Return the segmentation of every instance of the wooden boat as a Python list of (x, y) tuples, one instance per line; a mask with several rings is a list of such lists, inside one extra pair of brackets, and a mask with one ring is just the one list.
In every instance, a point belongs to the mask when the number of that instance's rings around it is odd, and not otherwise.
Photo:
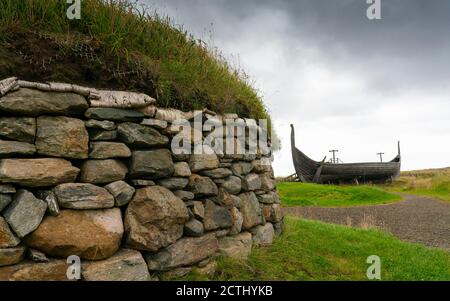
[(344, 183), (348, 182), (361, 183), (377, 182), (376, 183), (392, 181), (400, 175), (401, 160), (400, 147), (400, 141), (398, 144), (398, 155), (392, 161), (386, 162), (354, 163), (346, 163), (338, 164), (325, 162), (326, 157), (322, 162), (314, 161), (295, 147), (295, 132), (294, 127), (291, 123), (291, 143), (293, 162), (296, 172), (298, 180), (302, 182), (319, 183)]

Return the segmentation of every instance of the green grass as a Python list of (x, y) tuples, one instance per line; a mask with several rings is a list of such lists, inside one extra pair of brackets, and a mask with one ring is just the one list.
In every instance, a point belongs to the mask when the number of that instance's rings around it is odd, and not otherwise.
[(317, 206), (328, 207), (351, 206), (364, 205), (385, 204), (401, 200), (401, 197), (393, 193), (387, 192), (380, 188), (373, 186), (368, 186), (364, 185), (356, 186), (322, 185), (315, 184), (292, 182), (282, 182), (277, 185), (280, 197), (284, 206)]
[(270, 118), (258, 92), (252, 86), (248, 77), (243, 71), (232, 67), (216, 49), (190, 35), (181, 26), (175, 26), (170, 18), (162, 17), (155, 12), (149, 12), (130, 1), (122, 0), (82, 0), (82, 19), (70, 21), (66, 16), (67, 4), (62, 0), (0, 0), (0, 35), (14, 29), (40, 31), (62, 39), (86, 36), (99, 43), (107, 53), (117, 55), (117, 66), (123, 61), (137, 57), (155, 77), (159, 106), (172, 107), (188, 110), (208, 108), (219, 113), (234, 112), (243, 117), (256, 118)]
[[(212, 280), (367, 280), (366, 271), (369, 266), (366, 262), (368, 255), (378, 255), (381, 260), (381, 274), (382, 280), (450, 280), (450, 253), (443, 250), (427, 248), (421, 245), (403, 242), (383, 232), (376, 230), (367, 230), (327, 224), (288, 217), (285, 221), (286, 225), (285, 234), (276, 238), (272, 247), (254, 249), (247, 262), (243, 261), (222, 258), (218, 260), (218, 270)], [(183, 280), (209, 280), (206, 277), (197, 275), (194, 271)]]
[(442, 169), (433, 169), (417, 171), (412, 171), (402, 172), (401, 176), (393, 184), (384, 186), (385, 189), (393, 192), (408, 193), (432, 197), (450, 202), (450, 168), (446, 168)]

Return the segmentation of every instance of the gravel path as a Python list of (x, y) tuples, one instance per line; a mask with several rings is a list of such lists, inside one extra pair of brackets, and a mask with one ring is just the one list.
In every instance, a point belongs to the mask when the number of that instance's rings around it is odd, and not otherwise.
[(419, 243), (433, 247), (438, 247), (450, 250), (450, 203), (448, 203), (425, 197), (410, 195), (403, 195), (404, 200), (393, 204), (368, 206), (330, 208), (322, 207), (289, 207), (283, 208), (285, 214), (299, 217), (327, 222), (368, 228), (369, 227), (376, 227), (389, 232), (403, 240)]

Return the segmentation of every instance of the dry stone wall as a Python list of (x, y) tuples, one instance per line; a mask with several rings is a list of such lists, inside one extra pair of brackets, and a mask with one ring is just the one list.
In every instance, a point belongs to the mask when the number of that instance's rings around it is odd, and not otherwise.
[[(157, 108), (150, 97), (136, 93), (104, 91), (65, 84), (44, 84), (24, 82), (13, 78), (0, 81), (0, 280), (67, 280), (67, 257), (75, 255), (81, 259), (81, 275), (83, 280), (152, 280), (155, 274), (182, 275), (196, 267), (199, 272), (210, 273), (215, 269), (215, 256), (247, 257), (252, 247), (269, 246), (275, 235), (282, 234), (283, 220), (272, 168), (268, 163), (271, 154), (258, 151), (254, 154), (225, 154), (215, 151), (204, 154), (174, 154), (172, 144), (174, 137), (188, 133), (191, 150), (205, 142), (208, 132), (197, 133), (193, 126), (186, 131), (172, 125), (177, 119), (198, 120), (203, 123), (212, 120), (222, 124), (225, 119), (239, 120), (237, 115), (220, 116), (210, 111), (185, 112)], [(243, 120), (246, 132), (250, 120)], [(236, 143), (239, 130), (231, 141)]]

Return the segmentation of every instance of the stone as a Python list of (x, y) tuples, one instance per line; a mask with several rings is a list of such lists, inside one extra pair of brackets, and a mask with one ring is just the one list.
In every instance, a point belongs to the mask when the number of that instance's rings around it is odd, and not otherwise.
[[(173, 154), (174, 161), (178, 162), (183, 161), (188, 161), (190, 156), (189, 154), (185, 154), (183, 153), (179, 154), (173, 153), (172, 156)], [(190, 169), (189, 170), (190, 172)]]
[(14, 157), (19, 156), (28, 156), (32, 155), (36, 152), (36, 148), (33, 144), (22, 142), (14, 141), (10, 141), (0, 140), (0, 158)]
[(199, 267), (196, 269), (196, 273), (203, 276), (209, 277), (213, 277), (215, 274), (218, 266), (216, 261), (211, 261), (208, 263), (203, 267)]
[(88, 128), (101, 129), (109, 131), (115, 130), (117, 127), (114, 122), (106, 120), (101, 121), (101, 120), (90, 119), (90, 120), (85, 121), (85, 126)]
[(0, 181), (4, 183), (12, 183), (19, 184), (26, 187), (41, 187), (57, 185), (61, 183), (72, 182), (75, 180), (79, 172), (79, 169), (73, 166), (70, 162), (63, 159), (49, 158), (45, 159), (6, 159), (0, 160)]
[(173, 193), (178, 197), (184, 201), (194, 200), (195, 196), (192, 192), (188, 191), (180, 190), (173, 191), (175, 192)]
[(225, 179), (213, 179), (213, 182), (219, 185), (223, 185), (221, 184), (225, 183)]
[(0, 281), (66, 281), (70, 280), (66, 276), (68, 265), (65, 260), (51, 260), (47, 263), (41, 263), (37, 264), (33, 262), (24, 261), (24, 262), (14, 265), (6, 267), (0, 268)]
[(284, 231), (284, 225), (283, 221), (281, 221), (273, 224), (274, 230), (275, 235), (280, 236)]
[(269, 160), (259, 159), (261, 160), (256, 160), (252, 161), (253, 169), (254, 172), (259, 173), (271, 172), (272, 169)]
[(17, 247), (4, 249), (0, 249), (0, 267), (12, 265), (16, 264), (20, 262), (24, 259), (26, 250), (26, 247), (22, 246)]
[(128, 122), (139, 122), (145, 117), (143, 113), (137, 111), (125, 109), (113, 108), (89, 108), (85, 113), (85, 117), (90, 119), (103, 120), (115, 121)]
[(67, 183), (59, 185), (54, 188), (54, 192), (58, 201), (59, 206), (62, 208), (82, 210), (93, 209), (102, 209), (114, 207), (114, 197), (104, 188), (96, 186), (92, 184), (78, 183)]
[(242, 229), (243, 219), (242, 213), (235, 207), (234, 207), (230, 209), (230, 211), (233, 223), (231, 228), (230, 233), (231, 235), (235, 235), (240, 233)]
[(134, 187), (135, 186), (140, 187), (149, 186), (155, 186), (156, 184), (155, 182), (150, 180), (135, 179), (131, 181)]
[(233, 163), (231, 169), (234, 175), (240, 177), (248, 174), (253, 170), (253, 166), (251, 163), (245, 162), (240, 162), (236, 163)]
[(201, 172), (202, 175), (210, 177), (210, 178), (219, 179), (225, 178), (232, 175), (232, 171), (230, 169), (224, 168), (215, 168), (217, 169), (209, 170)]
[(117, 138), (118, 134), (116, 130), (110, 130), (112, 131), (107, 130), (89, 129), (88, 131), (89, 135), (89, 139), (92, 141), (105, 141), (114, 140)]
[(233, 223), (232, 217), (230, 211), (223, 207), (217, 205), (213, 202), (207, 199), (205, 203), (205, 207), (204, 226), (206, 231), (216, 230), (220, 229), (232, 227)]
[(192, 154), (189, 159), (189, 166), (192, 172), (197, 172), (205, 170), (209, 170), (218, 168), (219, 164), (219, 161), (217, 156), (214, 152), (213, 154)]
[(47, 204), (47, 211), (50, 215), (54, 216), (58, 216), (60, 212), (59, 206), (57, 198), (55, 194), (52, 190), (46, 190), (48, 191), (43, 190), (39, 190), (35, 192), (35, 193), (38, 198), (44, 200)]
[(61, 93), (45, 92), (33, 89), (22, 88), (17, 91), (3, 96), (0, 105), (0, 111), (8, 112), (14, 115), (29, 116), (38, 116), (47, 114), (52, 115), (64, 115), (75, 116), (82, 115), (88, 107), (88, 104), (85, 98), (79, 95), (72, 93)]
[(236, 195), (240, 193), (242, 186), (242, 182), (240, 178), (235, 176), (231, 176), (226, 179), (226, 180), (222, 185), (221, 187), (227, 191), (228, 193)]
[(9, 205), (12, 201), (12, 196), (9, 194), (0, 194), (0, 212)]
[(187, 222), (184, 226), (184, 234), (185, 236), (196, 237), (202, 236), (204, 233), (204, 228), (203, 223), (195, 219), (191, 219), (191, 220)]
[(215, 254), (218, 249), (218, 243), (217, 238), (213, 235), (209, 234), (201, 237), (189, 238), (183, 238), (156, 253), (148, 253), (145, 257), (149, 270), (154, 271), (163, 271), (168, 270), (182, 266), (188, 266), (199, 262)]
[(88, 260), (99, 260), (111, 257), (119, 248), (123, 234), (123, 226), (121, 212), (119, 208), (113, 208), (111, 209), (87, 210), (61, 210), (60, 215), (56, 217), (47, 216), (36, 230), (25, 238), (26, 244), (51, 256), (67, 258), (68, 256), (75, 255)]
[(77, 159), (84, 159), (88, 158), (88, 150), (89, 136), (83, 121), (78, 119), (67, 117), (54, 117), (42, 116), (37, 118), (37, 122), (36, 145), (37, 153), (41, 155)]
[(238, 196), (241, 198), (241, 205), (240, 210), (243, 216), (243, 220), (242, 229), (246, 230), (263, 223), (263, 217), (261, 209), (258, 200), (253, 192), (246, 192), (248, 193), (243, 193)]
[(127, 249), (120, 250), (110, 258), (98, 261), (93, 261), (82, 263), (82, 276), (84, 281), (146, 281), (150, 280), (150, 275), (145, 261), (142, 255), (139, 251)]
[(169, 139), (165, 136), (161, 134), (156, 130), (150, 127), (137, 124), (133, 123), (123, 123), (118, 125), (118, 134), (119, 140), (134, 147), (158, 147), (167, 145), (169, 143)]
[(15, 247), (20, 244), (20, 239), (12, 232), (9, 226), (3, 217), (0, 216), (0, 249), (3, 248), (8, 248)]
[(227, 169), (231, 168), (232, 164), (233, 163), (225, 163), (221, 162), (219, 165), (219, 168), (227, 168)]
[(151, 126), (159, 129), (163, 129), (167, 128), (168, 124), (167, 121), (155, 119), (144, 119), (141, 123), (142, 125)]
[(134, 195), (135, 191), (135, 188), (127, 184), (126, 182), (122, 181), (118, 181), (109, 184), (104, 187), (109, 193), (113, 195), (115, 202), (115, 206), (120, 207), (128, 204), (131, 200)]
[(223, 256), (238, 259), (247, 259), (251, 251), (252, 245), (252, 235), (248, 232), (244, 232), (234, 236), (227, 236), (219, 239), (219, 251)]
[(89, 158), (96, 159), (122, 158), (127, 158), (131, 156), (131, 152), (129, 148), (125, 144), (116, 142), (91, 142), (90, 147)]
[(169, 190), (160, 186), (144, 187), (137, 190), (126, 211), (125, 220), (125, 230), (126, 234), (125, 241), (127, 246), (134, 249), (150, 251), (156, 251), (173, 243), (182, 237), (184, 224), (188, 221), (189, 216), (188, 211), (183, 201), (178, 198)]
[(252, 191), (257, 190), (261, 188), (261, 180), (257, 174), (252, 173), (243, 177), (242, 184), (242, 189), (245, 191)]
[[(16, 190), (14, 186), (13, 185), (5, 184), (1, 184), (0, 182), (0, 194), (12, 194), (16, 193)], [(0, 210), (1, 212), (1, 208)]]
[(282, 209), (280, 204), (274, 204), (270, 205), (264, 205), (262, 206), (262, 210), (265, 220), (269, 222), (275, 223), (280, 222), (283, 218), (283, 214)]
[(139, 151), (133, 151), (130, 166), (130, 176), (133, 178), (140, 178), (153, 180), (154, 179), (171, 177), (174, 172), (174, 166), (170, 150), (166, 149), (157, 149), (159, 150)]
[(50, 261), (44, 253), (34, 249), (28, 249), (27, 256), (27, 258), (34, 262), (39, 263), (46, 263)]
[(194, 214), (194, 217), (198, 219), (203, 220), (205, 215), (205, 211), (203, 203), (200, 201), (194, 201), (191, 209), (193, 214)]
[(8, 138), (9, 139), (16, 140), (21, 142), (34, 143), (35, 139), (36, 129), (36, 119), (27, 117), (0, 117), (0, 137)]
[(260, 225), (252, 229), (251, 229), (253, 244), (255, 246), (269, 246), (272, 244), (274, 235), (274, 229), (272, 224), (271, 223), (267, 223), (264, 225)]
[(164, 277), (165, 280), (169, 279), (167, 280), (175, 279), (183, 277), (187, 275), (192, 271), (192, 267), (180, 267), (163, 273)]
[(100, 184), (105, 183), (109, 183), (117, 181), (124, 179), (128, 171), (127, 167), (120, 161), (112, 159), (108, 159), (104, 160), (85, 160), (81, 167), (81, 171), (79, 181), (85, 183)]
[(37, 198), (30, 192), (24, 189), (20, 189), (14, 196), (12, 203), (7, 207), (3, 214), (5, 219), (16, 234), (21, 238), (34, 231), (40, 224), (43, 218), (47, 208), (47, 204), (43, 201)]
[(258, 196), (258, 199), (260, 203), (268, 204), (279, 203), (280, 203), (279, 198), (276, 192), (268, 192), (270, 193), (263, 194)]
[(189, 187), (196, 197), (205, 196), (214, 196), (218, 194), (218, 190), (217, 186), (211, 179), (207, 177), (203, 177), (196, 175), (192, 175), (189, 179)]
[(266, 191), (271, 191), (275, 189), (276, 187), (276, 182), (269, 173), (262, 173), (264, 174), (260, 174), (261, 182), (261, 189), (262, 189)]
[(176, 177), (187, 177), (191, 176), (191, 171), (189, 167), (188, 163), (184, 162), (178, 162), (174, 164), (174, 172), (173, 176)]
[(189, 181), (189, 179), (185, 178), (166, 178), (168, 179), (163, 179), (158, 181), (158, 184), (171, 190), (179, 190), (183, 189), (188, 185)]

